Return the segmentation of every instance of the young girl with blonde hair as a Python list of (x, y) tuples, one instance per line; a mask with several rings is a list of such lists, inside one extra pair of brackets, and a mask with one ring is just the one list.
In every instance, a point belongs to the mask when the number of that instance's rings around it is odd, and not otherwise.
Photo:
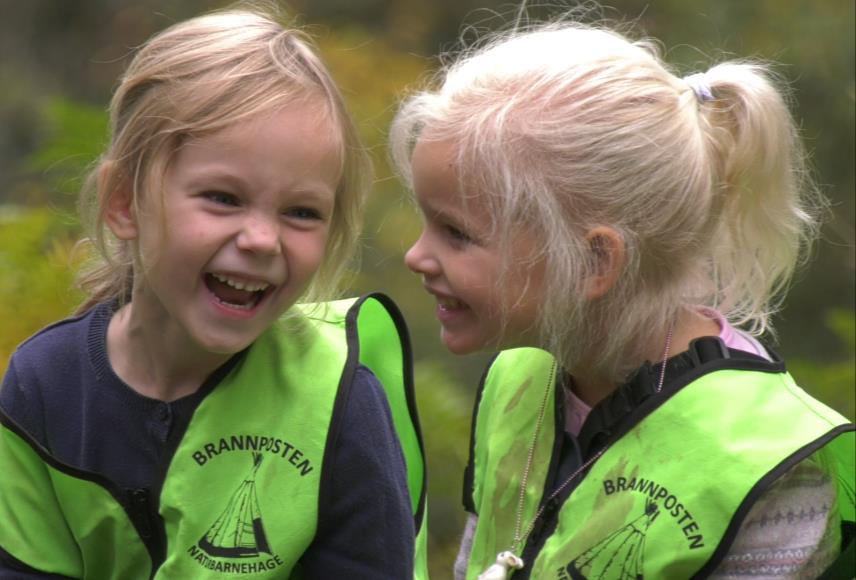
[[(55, 323), (24, 342), (12, 356), (0, 393), (0, 577), (147, 578), (402, 578), (414, 576), (414, 535), (423, 528), (424, 486), (420, 436), (414, 408), (407, 331), (394, 303), (382, 295), (296, 307), (298, 299), (329, 300), (356, 244), (371, 167), (337, 87), (306, 36), (269, 11), (249, 7), (214, 13), (176, 24), (152, 38), (136, 53), (111, 102), (112, 139), (92, 175), (83, 199), (100, 259), (81, 278), (90, 296), (75, 317)], [(424, 574), (424, 551), (416, 553), (416, 576)]]
[(816, 577), (852, 542), (854, 519), (854, 426), (796, 386), (779, 357), (755, 338), (766, 332), (795, 268), (816, 231), (815, 214), (822, 205), (806, 176), (803, 150), (783, 96), (767, 66), (731, 61), (683, 78), (662, 61), (654, 41), (634, 41), (612, 30), (562, 21), (495, 35), (442, 69), (435, 86), (405, 101), (392, 127), (392, 155), (421, 207), (425, 229), (404, 259), (434, 297), (444, 343), (455, 354), (501, 349), (486, 370), (477, 397), (463, 500), (469, 516), (456, 568), (456, 578), (569, 578)]

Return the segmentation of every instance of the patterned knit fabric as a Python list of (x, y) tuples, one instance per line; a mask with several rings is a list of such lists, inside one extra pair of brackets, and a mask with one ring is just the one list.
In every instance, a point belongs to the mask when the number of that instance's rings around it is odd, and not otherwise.
[(733, 579), (743, 578), (756, 580), (817, 578), (835, 559), (840, 549), (841, 533), (839, 522), (834, 516), (837, 512), (835, 488), (832, 481), (810, 457), (793, 468), (772, 485), (751, 509), (726, 557), (710, 578)]
[[(839, 521), (830, 515), (837, 513), (835, 490), (831, 480), (810, 457), (797, 465), (775, 482), (750, 510), (728, 553), (710, 578), (721, 580), (773, 580), (817, 578), (836, 558), (840, 549), (841, 536)], [(469, 513), (454, 569), (454, 580), (464, 580), (478, 517)]]
[[(841, 533), (834, 483), (814, 458), (810, 457), (788, 471), (759, 498), (750, 510), (727, 554), (710, 578), (739, 580), (744, 579), (761, 580), (810, 579), (817, 578), (835, 559), (840, 551)], [(699, 312), (716, 321), (720, 328), (719, 336), (727, 346), (769, 359), (769, 355), (761, 344), (751, 336), (731, 326), (723, 316), (714, 310), (703, 308)], [(565, 393), (565, 430), (573, 436), (578, 435), (591, 409), (569, 389)], [(454, 570), (455, 580), (464, 579), (478, 517), (469, 513)]]

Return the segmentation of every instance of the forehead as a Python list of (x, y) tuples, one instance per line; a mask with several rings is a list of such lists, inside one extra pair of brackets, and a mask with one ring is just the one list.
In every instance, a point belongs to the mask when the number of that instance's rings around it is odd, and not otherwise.
[(293, 103), (273, 111), (258, 114), (214, 132), (188, 139), (176, 152), (170, 165), (169, 174), (174, 177), (206, 176), (223, 174), (284, 189), (307, 189), (332, 194), (336, 190), (341, 174), (341, 146), (337, 129), (324, 109), (314, 105)]
[(497, 217), (498, 204), (502, 203), (503, 195), (495, 191), (485, 191), (483, 187), (468, 184), (467, 177), (462, 178), (457, 145), (451, 140), (420, 139), (415, 146), (411, 158), (411, 168), (414, 194), (426, 218), (439, 218), (465, 227), (471, 232), (480, 236), (485, 243), (516, 249), (521, 245), (528, 246), (541, 244), (538, 229), (532, 227), (531, 216), (519, 215), (509, 223), (500, 223)]
[[(329, 152), (331, 148), (340, 150), (342, 137), (341, 128), (334, 122), (331, 114), (323, 104), (301, 100), (296, 100), (249, 113), (242, 117), (196, 135), (191, 133), (184, 145), (200, 146), (225, 152), (242, 150), (248, 142), (267, 140), (277, 144), (286, 144), (310, 151), (320, 151)], [(309, 134), (312, 138), (306, 139)]]
[(483, 243), (500, 243), (508, 237), (509, 232), (497, 227), (495, 216), (497, 197), (483, 187), (472, 183), (461, 170), (461, 162), (455, 141), (445, 140), (420, 139), (414, 148), (411, 158), (411, 168), (414, 194), (426, 219), (436, 219), (467, 230), (467, 234), (474, 234)]
[(418, 177), (421, 181), (430, 180), (438, 173), (449, 172), (457, 176), (456, 159), (457, 149), (453, 141), (447, 140), (431, 140), (423, 138), (417, 141), (411, 157), (411, 164), (415, 181)]
[(414, 192), (424, 211), (437, 211), (453, 207), (462, 209), (466, 206), (470, 206), (477, 196), (475, 191), (465, 191), (461, 183), (457, 155), (457, 148), (453, 141), (420, 139), (414, 148), (411, 158), (411, 166)]

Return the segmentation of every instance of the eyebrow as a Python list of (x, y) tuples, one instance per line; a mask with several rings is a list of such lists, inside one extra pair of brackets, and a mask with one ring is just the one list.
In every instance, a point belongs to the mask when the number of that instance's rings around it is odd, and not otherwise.
[[(254, 189), (251, 183), (230, 171), (213, 166), (200, 170), (197, 174), (188, 176), (186, 187), (195, 188), (212, 187), (222, 183), (229, 187), (243, 191)], [(285, 190), (289, 193), (320, 200), (335, 199), (337, 188), (331, 189), (325, 186), (321, 187), (307, 187), (303, 184), (297, 184), (297, 186), (289, 187)]]
[(472, 229), (471, 225), (466, 223), (456, 215), (454, 213), (431, 207), (426, 208), (420, 204), (421, 212), (425, 216), (437, 221), (448, 223), (458, 229), (468, 231)]

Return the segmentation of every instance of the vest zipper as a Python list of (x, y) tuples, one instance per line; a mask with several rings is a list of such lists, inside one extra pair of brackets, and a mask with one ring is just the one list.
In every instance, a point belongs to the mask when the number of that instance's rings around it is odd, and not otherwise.
[(149, 507), (148, 490), (141, 488), (129, 490), (129, 494), (130, 513), (133, 521), (136, 525), (139, 535), (145, 540), (149, 540), (152, 536), (152, 528)]
[[(773, 352), (774, 361), (769, 362), (753, 355), (730, 350), (717, 338), (701, 338), (691, 343), (689, 351), (673, 356), (667, 364), (678, 364), (686, 358), (690, 360), (686, 368), (681, 368), (679, 375), (667, 380), (661, 393), (656, 397), (647, 397), (633, 404), (620, 420), (604, 431), (606, 435), (596, 446), (594, 441), (589, 441), (581, 456), (583, 461), (594, 454), (601, 448), (622, 438), (636, 425), (687, 385), (705, 374), (721, 369), (756, 370), (763, 372), (784, 372), (784, 365)], [(514, 575), (514, 579), (529, 580), (533, 565), (547, 540), (552, 536), (558, 525), (558, 518), (561, 508), (588, 475), (592, 465), (571, 485), (545, 505), (544, 511), (528, 537), (521, 556), (525, 563), (524, 568)], [(548, 470), (548, 481), (555, 481), (558, 457), (561, 453), (561, 434), (564, 429), (564, 418), (557, 415), (565, 413), (562, 408), (564, 401), (556, 398), (556, 429), (554, 433), (553, 455)], [(702, 570), (709, 574), (713, 564), (718, 564), (724, 554), (720, 554), (718, 559), (713, 557)], [(654, 367), (646, 364), (646, 380), (652, 381)], [(548, 490), (544, 489), (542, 498), (548, 495)], [(716, 364), (720, 360), (727, 364)], [(727, 543), (720, 543), (720, 549)], [(711, 346), (708, 342), (718, 343)], [(635, 375), (633, 380), (640, 380)]]
[(149, 488), (131, 488), (125, 492), (127, 512), (149, 554), (152, 565), (152, 577), (165, 559), (165, 531), (159, 515), (157, 503), (152, 501), (153, 494)]

